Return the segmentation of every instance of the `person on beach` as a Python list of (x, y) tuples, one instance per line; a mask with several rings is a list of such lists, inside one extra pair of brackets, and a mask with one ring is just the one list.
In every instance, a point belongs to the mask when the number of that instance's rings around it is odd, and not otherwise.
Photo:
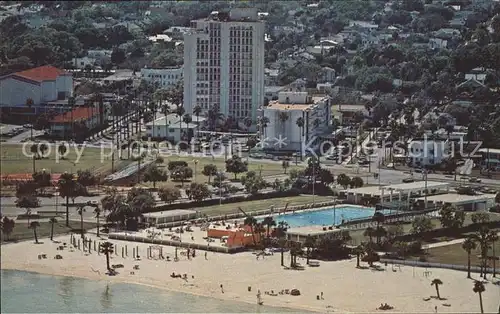
[(220, 284), (221, 292), (224, 293), (223, 284)]
[(205, 260), (209, 259), (207, 257), (207, 252), (206, 250), (204, 254)]
[(324, 300), (323, 293), (322, 291), (320, 295), (321, 300)]

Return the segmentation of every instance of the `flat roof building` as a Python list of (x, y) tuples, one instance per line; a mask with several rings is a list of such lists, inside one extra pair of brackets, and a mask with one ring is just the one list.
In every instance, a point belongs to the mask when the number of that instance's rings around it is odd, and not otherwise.
[(417, 202), (425, 202), (426, 199), (428, 203), (431, 203), (437, 205), (443, 205), (447, 204), (455, 206), (461, 209), (474, 211), (479, 210), (487, 210), (495, 204), (495, 194), (490, 194), (468, 195), (453, 193), (448, 193), (446, 194), (434, 195), (425, 197), (421, 197), (416, 199)]

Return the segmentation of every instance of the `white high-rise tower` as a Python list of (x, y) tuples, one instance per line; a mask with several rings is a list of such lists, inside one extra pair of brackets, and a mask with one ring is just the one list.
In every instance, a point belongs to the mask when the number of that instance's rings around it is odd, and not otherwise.
[(195, 106), (199, 105), (204, 113), (213, 107), (218, 105), (219, 110), (226, 118), (231, 117), (236, 120), (242, 120), (250, 116), (255, 123), (258, 109), (264, 102), (264, 46), (265, 26), (263, 21), (259, 21), (257, 10), (252, 8), (230, 9), (230, 12), (214, 12), (206, 19), (196, 20), (191, 22), (192, 31), (184, 36), (184, 104), (186, 112), (191, 114)]

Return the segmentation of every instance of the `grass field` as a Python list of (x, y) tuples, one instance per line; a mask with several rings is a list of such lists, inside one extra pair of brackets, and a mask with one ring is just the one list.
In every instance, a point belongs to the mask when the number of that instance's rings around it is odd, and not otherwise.
[[(188, 166), (192, 168), (194, 173), (190, 182), (204, 183), (208, 183), (208, 177), (204, 176), (202, 173), (204, 166), (209, 164), (213, 164), (219, 169), (217, 170), (225, 171), (225, 163), (224, 158), (196, 157), (188, 157), (184, 156), (180, 157), (176, 156), (171, 156), (167, 157), (164, 157), (164, 163), (160, 165), (166, 169), (169, 161), (184, 161), (188, 163)], [(275, 162), (276, 163), (252, 161), (248, 166), (248, 170), (263, 174), (261, 175), (264, 177), (280, 175), (284, 174), (284, 170), (281, 163)], [(180, 186), (180, 182), (173, 182), (169, 180), (165, 182), (157, 182), (156, 187), (163, 187)], [(303, 169), (303, 167), (290, 164), (290, 166), (287, 170), (287, 175), (291, 169)], [(154, 185), (150, 182), (140, 184), (147, 187), (151, 187)], [(226, 173), (229, 180), (234, 179), (234, 175), (230, 173)], [(245, 174), (239, 174), (238, 177)], [(197, 163), (195, 166), (195, 159)]]
[[(65, 171), (75, 173), (79, 170), (93, 169), (100, 172), (103, 172), (111, 169), (111, 157), (108, 156), (110, 151), (108, 147), (102, 149), (98, 148), (86, 148), (82, 150), (71, 146), (66, 157), (62, 160), (56, 156), (55, 146), (49, 146), (49, 151), (47, 151), (47, 157), (35, 160), (35, 167), (36, 171), (44, 169), (48, 172), (53, 173), (62, 173)], [(33, 173), (33, 161), (30, 156), (29, 147), (26, 147), (27, 154), (23, 154), (23, 145), (2, 144), (0, 150), (0, 165), (2, 174), (10, 174)], [(115, 158), (115, 168), (123, 167), (129, 161), (120, 161)]]
[[(462, 249), (462, 244), (451, 244), (451, 245), (433, 248), (426, 250), (424, 256), (428, 262), (448, 264), (459, 265), (467, 265), (467, 252)], [(471, 266), (480, 266), (480, 249), (478, 248), (472, 252), (471, 257)], [(500, 256), (500, 241), (496, 241), (494, 247), (496, 256)], [(497, 261), (495, 268), (500, 271), (500, 262)], [(492, 247), (489, 251), (488, 255), (492, 255), (493, 253)], [(419, 257), (414, 257), (411, 259), (418, 260)], [(489, 265), (492, 267), (493, 266), (492, 261), (491, 260)]]
[[(313, 195), (302, 195), (298, 196), (268, 199), (234, 203), (195, 208), (191, 208), (207, 215), (212, 216), (222, 215), (234, 213), (239, 213), (238, 207), (248, 213), (268, 209), (272, 206), (276, 208), (284, 207), (287, 203), (291, 206), (309, 204), (313, 202)], [(314, 196), (314, 201), (318, 203), (322, 202), (331, 201), (334, 199), (330, 196)]]
[[(33, 229), (28, 228), (28, 222), (23, 220), (24, 221), (16, 221), (14, 229), (12, 233), (9, 238), (9, 241), (17, 241), (21, 240), (34, 239)], [(80, 223), (75, 221), (70, 221), (70, 227), (66, 227), (65, 224), (64, 219), (60, 220), (54, 224), (54, 235), (64, 234), (72, 232), (80, 232)], [(39, 239), (45, 237), (49, 237), (51, 230), (51, 222), (39, 222), (41, 226), (37, 228), (37, 235)], [(96, 223), (90, 223), (84, 222), (83, 226), (85, 230), (91, 229), (96, 227)], [(4, 237), (3, 233), (0, 233), (0, 242), (4, 242)]]

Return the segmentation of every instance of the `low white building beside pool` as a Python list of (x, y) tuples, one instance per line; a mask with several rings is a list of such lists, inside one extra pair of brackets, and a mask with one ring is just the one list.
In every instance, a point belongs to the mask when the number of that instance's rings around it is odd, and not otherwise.
[(327, 227), (320, 226), (314, 225), (309, 226), (305, 226), (301, 227), (289, 228), (286, 233), (287, 240), (297, 242), (304, 244), (307, 238), (307, 237), (311, 237), (314, 241), (325, 237), (340, 237), (344, 233), (349, 231), (342, 229), (336, 228), (331, 226)]
[(381, 202), (381, 203), (389, 201), (390, 202), (398, 200), (408, 199), (412, 195), (417, 194), (424, 195), (426, 190), (431, 192), (444, 191), (448, 192), (450, 187), (450, 183), (429, 181), (416, 181), (416, 182), (397, 184), (389, 185), (373, 186), (349, 189), (345, 191), (340, 192), (340, 194), (346, 196), (348, 201), (356, 203), (360, 202), (363, 197), (379, 197)]
[(428, 203), (435, 204), (436, 206), (448, 204), (467, 211), (487, 210), (495, 205), (495, 194), (466, 195), (454, 193), (447, 193), (449, 194), (444, 194), (428, 196), (427, 198), (423, 197), (416, 199), (417, 203), (418, 202), (424, 203), (426, 198)]

